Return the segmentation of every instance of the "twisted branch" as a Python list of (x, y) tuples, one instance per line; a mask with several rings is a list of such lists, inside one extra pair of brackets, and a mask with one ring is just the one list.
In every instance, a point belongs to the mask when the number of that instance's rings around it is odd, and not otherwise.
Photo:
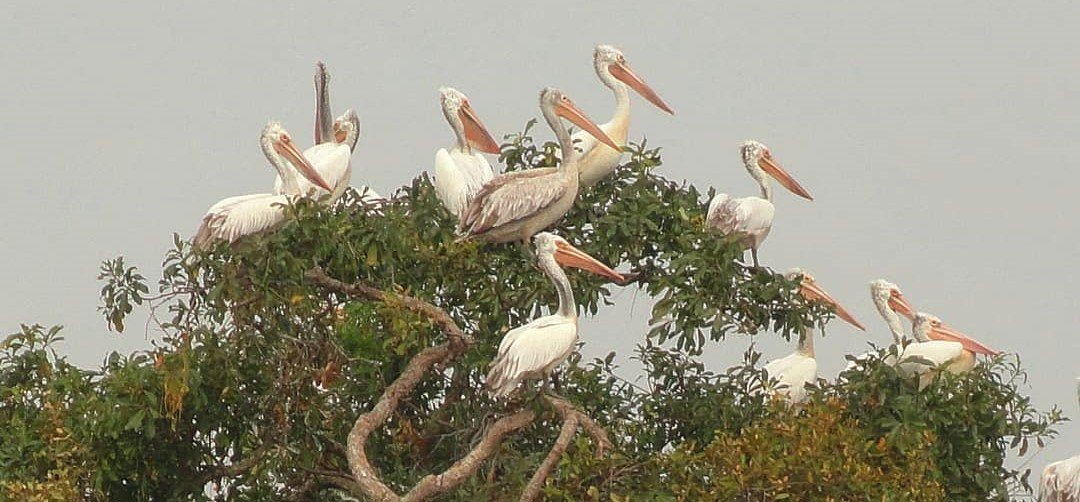
[[(499, 419), (486, 432), (483, 438), (471, 451), (440, 474), (424, 476), (404, 497), (399, 495), (382, 481), (366, 455), (365, 448), (367, 439), (373, 431), (387, 422), (402, 400), (406, 398), (435, 365), (444, 364), (462, 355), (475, 342), (471, 336), (463, 332), (443, 309), (415, 297), (389, 293), (364, 283), (348, 284), (328, 276), (320, 267), (307, 271), (306, 277), (312, 284), (351, 296), (382, 302), (392, 301), (431, 320), (446, 336), (448, 341), (421, 351), (413, 357), (398, 378), (388, 386), (371, 411), (358, 416), (349, 434), (346, 446), (346, 457), (356, 485), (342, 483), (342, 478), (322, 477), (327, 481), (352, 491), (357, 487), (370, 499), (378, 501), (420, 501), (448, 492), (476, 473), (482, 463), (494, 454), (505, 437), (533, 422), (536, 417), (532, 409), (523, 409)], [(563, 399), (545, 395), (546, 400), (564, 420), (560, 435), (548, 456), (529, 482), (521, 500), (533, 500), (568, 446), (579, 426), (591, 434), (597, 444), (598, 455), (604, 455), (612, 446), (605, 431), (588, 416)]]

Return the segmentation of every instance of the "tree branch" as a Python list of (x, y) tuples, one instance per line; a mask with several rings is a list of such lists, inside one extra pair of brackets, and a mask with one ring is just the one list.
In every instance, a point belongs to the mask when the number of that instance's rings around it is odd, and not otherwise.
[(562, 398), (546, 394), (545, 399), (559, 414), (563, 419), (563, 423), (560, 433), (546, 458), (538, 468), (526, 486), (520, 498), (520, 502), (531, 502), (538, 497), (547, 479), (565, 452), (580, 426), (591, 435), (597, 446), (597, 456), (602, 457), (613, 447), (605, 430), (587, 415)]
[[(533, 422), (536, 413), (530, 409), (523, 409), (497, 420), (485, 433), (483, 438), (472, 450), (441, 474), (424, 476), (405, 496), (400, 496), (382, 481), (365, 453), (366, 441), (373, 431), (386, 423), (400, 404), (436, 364), (443, 364), (460, 356), (474, 343), (474, 339), (463, 332), (444, 310), (423, 300), (406, 295), (391, 294), (364, 283), (348, 284), (330, 277), (318, 266), (306, 273), (307, 279), (314, 284), (336, 292), (380, 302), (394, 302), (429, 319), (444, 332), (448, 341), (421, 351), (412, 358), (397, 379), (388, 386), (370, 411), (359, 416), (349, 434), (346, 445), (346, 457), (357, 486), (368, 498), (378, 501), (420, 501), (448, 492), (476, 473), (482, 463), (494, 454), (505, 437)], [(592, 437), (597, 445), (598, 455), (603, 455), (612, 448), (607, 433), (588, 416), (563, 399), (553, 396), (544, 397), (563, 419), (562, 430), (550, 453), (530, 481), (521, 499), (530, 501), (535, 498), (581, 425)], [(344, 479), (325, 475), (324, 480), (334, 482)]]

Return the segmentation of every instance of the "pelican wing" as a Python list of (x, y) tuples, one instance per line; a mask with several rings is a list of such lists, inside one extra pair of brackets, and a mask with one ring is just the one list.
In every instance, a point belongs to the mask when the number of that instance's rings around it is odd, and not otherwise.
[(559, 179), (559, 171), (555, 168), (538, 168), (501, 174), (493, 179), (481, 188), (462, 214), (458, 229), (470, 235), (479, 234), (499, 226), (534, 215), (557, 201), (564, 195), (567, 188)]
[(725, 235), (739, 233), (754, 235), (765, 233), (770, 229), (774, 210), (771, 203), (763, 199), (756, 197), (733, 198), (726, 194), (716, 194), (710, 203), (706, 220), (707, 226)]
[(213, 205), (206, 214), (193, 240), (193, 244), (197, 247), (203, 248), (213, 241), (222, 240), (231, 243), (244, 236), (270, 230), (285, 220), (283, 206), (289, 202), (286, 195), (254, 194), (227, 198)]
[(1068, 459), (1052, 463), (1045, 467), (1040, 481), (1039, 500), (1046, 502), (1070, 502), (1080, 499), (1080, 455)]
[(559, 316), (545, 316), (512, 330), (506, 334), (500, 344), (497, 355), (487, 376), (486, 383), (489, 390), (497, 397), (509, 394), (522, 380), (540, 375), (547, 369), (562, 362), (573, 349), (577, 339), (577, 327), (575, 321)]
[(469, 199), (469, 182), (468, 175), (461, 170), (449, 152), (445, 149), (439, 149), (436, 154), (434, 180), (436, 195), (450, 213), (459, 216), (466, 206)]

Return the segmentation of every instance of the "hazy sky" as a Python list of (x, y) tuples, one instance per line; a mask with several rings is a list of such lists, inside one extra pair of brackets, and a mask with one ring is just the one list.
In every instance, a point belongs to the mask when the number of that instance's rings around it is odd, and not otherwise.
[[(1071, 417), (1078, 414), (1073, 377), (1080, 375), (1078, 321), (1077, 149), (1080, 4), (1073, 2), (747, 2), (739, 4), (607, 1), (434, 3), (342, 2), (311, 8), (304, 2), (16, 2), (5, 4), (0, 21), (1, 144), (8, 164), (0, 224), (6, 297), (0, 304), (0, 327), (6, 334), (23, 322), (66, 325), (66, 351), (79, 365), (96, 366), (107, 352), (148, 347), (141, 324), (133, 321), (124, 335), (109, 334), (96, 310), (98, 262), (122, 253), (154, 280), (173, 231), (190, 237), (206, 207), (225, 196), (270, 191), (273, 175), (256, 144), (266, 120), (281, 119), (301, 143), (310, 142), (313, 62), (322, 58), (331, 69), (334, 108), (355, 107), (364, 126), (354, 161), (353, 184), (369, 183), (384, 194), (432, 166), (434, 151), (453, 140), (438, 106), (436, 88), (450, 84), (465, 92), (490, 130), (499, 137), (538, 115), (536, 92), (546, 85), (561, 87), (599, 123), (611, 117), (614, 99), (592, 70), (591, 51), (597, 42), (620, 46), (635, 69), (679, 112), (671, 118), (635, 96), (631, 135), (664, 147), (664, 175), (740, 195), (757, 192), (737, 158), (739, 141), (761, 139), (816, 198), (812, 203), (778, 191), (775, 225), (760, 254), (763, 263), (780, 270), (802, 265), (871, 329), (864, 335), (837, 323), (817, 347), (822, 375), (831, 378), (844, 365), (842, 354), (862, 351), (868, 339), (883, 345), (890, 337), (868, 298), (868, 281), (883, 277), (899, 284), (914, 304), (996, 348), (1020, 353), (1030, 371), (1030, 394), (1042, 409), (1059, 403)], [(628, 350), (642, 339), (651, 304), (643, 294), (627, 289), (615, 293), (619, 305), (583, 322), (586, 357)], [(1071, 424), (1031, 465), (1040, 471), (1045, 462), (1080, 453), (1080, 426)], [(736, 337), (710, 347), (705, 359), (718, 371), (739, 359), (750, 339)], [(792, 350), (774, 336), (761, 336), (757, 347), (772, 359)]]

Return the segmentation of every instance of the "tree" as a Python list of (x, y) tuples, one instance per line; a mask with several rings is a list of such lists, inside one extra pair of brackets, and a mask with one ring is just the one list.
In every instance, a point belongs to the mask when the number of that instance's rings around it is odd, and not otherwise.
[[(533, 264), (531, 249), (454, 240), (452, 217), (441, 207), (425, 174), (399, 190), (389, 203), (367, 203), (351, 191), (331, 209), (303, 200), (286, 208), (290, 223), (276, 232), (203, 251), (193, 250), (177, 236), (153, 296), (139, 272), (118, 258), (102, 265), (102, 312), (110, 328), (120, 331), (134, 306), (146, 307), (157, 332), (152, 350), (126, 355), (112, 353), (98, 370), (77, 369), (52, 349), (61, 330), (27, 325), (3, 342), (0, 365), (0, 495), (13, 500), (162, 500), (166, 499), (307, 500), (377, 499), (724, 500), (987, 500), (1030, 492), (1027, 474), (1005, 467), (1006, 452), (1054, 436), (1060, 411), (1039, 412), (1019, 391), (1024, 376), (1016, 358), (1002, 357), (964, 376), (943, 375), (922, 393), (883, 362), (890, 348), (859, 362), (836, 383), (818, 382), (805, 408), (785, 407), (761, 391), (767, 377), (751, 351), (744, 364), (717, 374), (695, 359), (706, 344), (770, 331), (786, 338), (832, 319), (826, 306), (807, 303), (784, 276), (743, 265), (739, 245), (703, 230), (703, 195), (695, 187), (667, 180), (653, 171), (661, 165), (660, 150), (642, 142), (609, 180), (584, 191), (557, 231), (577, 246), (609, 264), (631, 269), (634, 285), (658, 300), (634, 354), (647, 371), (643, 384), (623, 378), (613, 364), (614, 353), (595, 362), (573, 358), (561, 374), (558, 396), (527, 390), (510, 402), (492, 402), (483, 390), (483, 378), (502, 334), (554, 304), (554, 290)], [(527, 127), (503, 146), (502, 160), (513, 170), (557, 163), (554, 144), (533, 144)], [(594, 313), (608, 304), (611, 285), (584, 274), (570, 274), (581, 311)]]

